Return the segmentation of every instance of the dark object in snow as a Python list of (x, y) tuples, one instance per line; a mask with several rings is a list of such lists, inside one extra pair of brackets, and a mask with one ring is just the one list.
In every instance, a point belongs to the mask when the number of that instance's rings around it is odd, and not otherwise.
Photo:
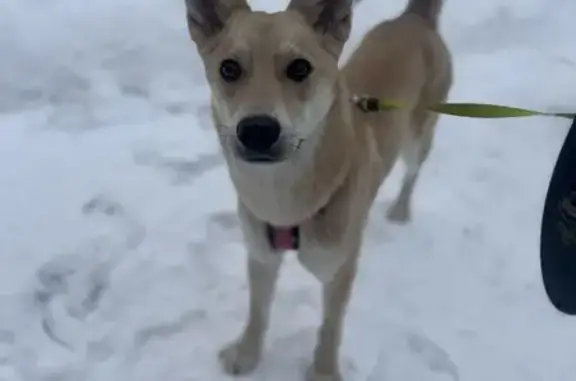
[(561, 149), (550, 182), (545, 202), (542, 220), (540, 250), (542, 276), (546, 292), (550, 301), (559, 311), (569, 315), (576, 315), (576, 117), (575, 117)]

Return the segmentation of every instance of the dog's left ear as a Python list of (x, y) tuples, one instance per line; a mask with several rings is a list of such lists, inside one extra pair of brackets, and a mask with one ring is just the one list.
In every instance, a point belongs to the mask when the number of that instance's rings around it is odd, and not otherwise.
[(295, 11), (301, 14), (309, 25), (319, 34), (328, 38), (329, 44), (331, 48), (335, 49), (334, 53), (339, 55), (343, 46), (349, 37), (352, 25), (352, 20), (353, 0), (291, 0), (288, 6), (287, 10)]
[(186, 8), (186, 13), (189, 31), (192, 39), (195, 43), (201, 46), (209, 39), (215, 36), (224, 29), (226, 24), (234, 13), (240, 11), (249, 11), (250, 8), (246, 0), (185, 0)]

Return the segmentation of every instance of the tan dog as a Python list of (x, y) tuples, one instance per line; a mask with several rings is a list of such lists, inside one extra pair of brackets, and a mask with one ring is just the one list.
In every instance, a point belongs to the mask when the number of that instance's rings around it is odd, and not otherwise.
[[(307, 381), (340, 381), (338, 361), (344, 315), (356, 271), (364, 227), (379, 187), (393, 166), (399, 153), (406, 163), (407, 170), (399, 196), (389, 211), (389, 218), (401, 222), (409, 220), (411, 197), (420, 169), (430, 150), (437, 116), (425, 111), (425, 105), (445, 101), (452, 81), (451, 59), (448, 50), (436, 30), (442, 0), (411, 0), (405, 12), (396, 18), (377, 25), (365, 37), (346, 65), (339, 71), (338, 60), (351, 31), (352, 0), (291, 0), (286, 11), (276, 13), (252, 12), (245, 0), (186, 0), (189, 31), (203, 61), (212, 96), (213, 118), (233, 183), (238, 193), (238, 211), (248, 251), (249, 315), (245, 329), (238, 339), (221, 351), (220, 356), (225, 371), (231, 374), (246, 374), (256, 367), (260, 358), (275, 286), (284, 249), (297, 249), (300, 262), (323, 283), (323, 319)], [(412, 104), (413, 109), (365, 114), (349, 101), (354, 94), (380, 97)]]

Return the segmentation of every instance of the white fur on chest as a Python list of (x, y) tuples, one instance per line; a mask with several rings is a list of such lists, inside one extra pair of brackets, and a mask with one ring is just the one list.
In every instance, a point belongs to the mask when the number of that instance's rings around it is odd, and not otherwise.
[(250, 211), (263, 221), (278, 226), (289, 226), (298, 224), (310, 214), (309, 205), (303, 199), (302, 195), (295, 191), (296, 185), (302, 175), (298, 167), (289, 163), (275, 164), (268, 167), (261, 165), (256, 166), (244, 163), (235, 163), (230, 166), (230, 174), (240, 198)]

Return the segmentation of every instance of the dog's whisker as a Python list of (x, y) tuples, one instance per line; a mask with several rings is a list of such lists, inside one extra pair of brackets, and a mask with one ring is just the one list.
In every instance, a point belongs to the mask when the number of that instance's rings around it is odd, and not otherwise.
[(294, 151), (294, 152), (299, 150), (304, 142), (305, 140), (301, 138), (297, 138), (299, 139), (292, 139), (288, 145), (289, 148)]

